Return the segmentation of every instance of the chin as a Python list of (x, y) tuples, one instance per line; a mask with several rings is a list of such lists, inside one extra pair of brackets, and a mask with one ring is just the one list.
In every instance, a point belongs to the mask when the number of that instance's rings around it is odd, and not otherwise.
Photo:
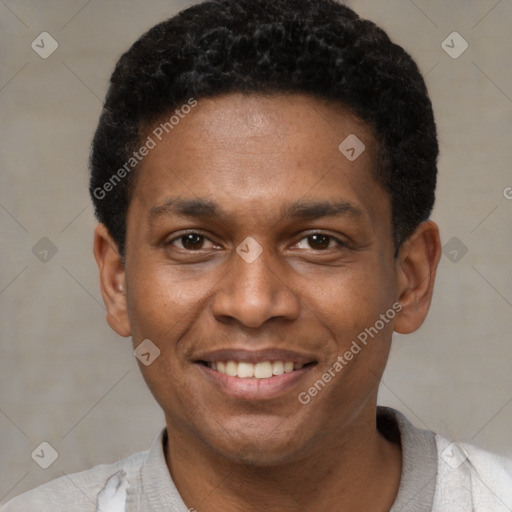
[(243, 428), (239, 430), (226, 430), (219, 432), (214, 443), (207, 443), (217, 454), (233, 462), (244, 465), (258, 467), (270, 467), (284, 464), (300, 458), (300, 453), (304, 451), (305, 440), (300, 436), (288, 431), (281, 430), (275, 426), (264, 430), (261, 425), (256, 429)]
[(270, 447), (268, 442), (262, 441), (255, 443), (245, 441), (245, 443), (240, 443), (234, 450), (232, 446), (222, 450), (217, 449), (216, 451), (225, 458), (235, 463), (256, 468), (263, 467), (274, 467), (293, 461), (296, 449), (286, 448), (277, 451), (275, 446)]

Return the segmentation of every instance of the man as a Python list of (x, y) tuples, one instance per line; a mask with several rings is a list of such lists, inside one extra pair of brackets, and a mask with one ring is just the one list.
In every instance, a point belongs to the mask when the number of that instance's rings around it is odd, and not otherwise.
[(438, 148), (434, 118), (423, 79), (412, 59), (379, 28), (332, 0), (224, 0), (199, 4), (150, 30), (121, 58), (114, 73), (92, 147), (90, 189), (99, 222), (93, 243), (109, 325), (121, 336), (131, 336), (144, 378), (165, 415), (166, 426), (148, 452), (54, 481), (10, 501), (4, 512), (69, 511), (342, 511), (512, 511), (512, 462), (471, 447), (453, 443), (431, 432), (416, 429), (397, 411), (377, 407), (377, 393), (394, 331), (404, 334), (418, 330), (429, 310), (440, 251), (439, 229), (429, 218), (434, 201)]

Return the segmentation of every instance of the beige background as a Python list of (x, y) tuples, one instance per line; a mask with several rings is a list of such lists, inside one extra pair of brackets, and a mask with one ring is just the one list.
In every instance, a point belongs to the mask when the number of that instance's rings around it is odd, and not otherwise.
[[(87, 160), (90, 142), (115, 59), (145, 30), (192, 2), (187, 1), (55, 0), (1, 0), (0, 5), (0, 41), (2, 49), (0, 71), (0, 247), (0, 306), (1, 338), (0, 379), (0, 496), (1, 502), (37, 484), (103, 462), (109, 462), (147, 448), (163, 422), (162, 414), (142, 382), (129, 341), (120, 339), (107, 327), (91, 250), (92, 231), (95, 223), (87, 191)], [(469, 250), (457, 263), (442, 257), (434, 302), (429, 319), (417, 334), (396, 338), (381, 390), (381, 403), (400, 408), (417, 425), (512, 456), (512, 341), (512, 311), (511, 232), (512, 200), (506, 200), (503, 190), (512, 186), (510, 130), (512, 125), (511, 1), (352, 0), (351, 5), (363, 16), (374, 20), (415, 57), (426, 77), (436, 111), (441, 147), (438, 201), (433, 217), (441, 226), (444, 243), (456, 236)], [(41, 469), (31, 458), (32, 451), (45, 440), (57, 450), (59, 457), (49, 469)], [(41, 59), (30, 44), (42, 31), (48, 31), (60, 46), (48, 59)], [(469, 48), (457, 59), (450, 58), (440, 43), (455, 30), (469, 43)], [(59, 251), (44, 264), (31, 251), (42, 237), (48, 237)]]

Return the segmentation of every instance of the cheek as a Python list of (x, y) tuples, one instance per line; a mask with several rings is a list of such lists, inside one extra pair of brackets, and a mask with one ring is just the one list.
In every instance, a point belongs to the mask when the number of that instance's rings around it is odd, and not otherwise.
[(184, 325), (189, 312), (195, 311), (195, 307), (203, 294), (198, 283), (191, 280), (184, 281), (174, 274), (170, 268), (163, 265), (157, 265), (147, 262), (140, 268), (132, 268), (130, 274), (132, 278), (127, 281), (128, 308), (134, 334), (134, 338), (149, 337), (153, 336), (158, 338), (165, 334), (174, 337), (178, 336), (181, 330), (180, 325)]
[(171, 403), (173, 409), (180, 410), (184, 407), (182, 396), (189, 396), (188, 392), (183, 393), (183, 387), (187, 385), (186, 373), (188, 365), (190, 349), (190, 341), (194, 337), (189, 335), (200, 315), (203, 307), (204, 289), (197, 280), (182, 280), (169, 266), (158, 264), (151, 264), (147, 259), (145, 265), (139, 269), (132, 268), (132, 278), (128, 284), (128, 304), (135, 348), (145, 340), (149, 340), (158, 348), (159, 354), (147, 367), (142, 360), (139, 366), (143, 377), (156, 400), (166, 411)]
[(382, 292), (382, 283), (377, 283), (373, 280), (339, 279), (337, 283), (330, 283), (322, 288), (322, 293), (313, 300), (323, 309), (318, 311), (317, 318), (334, 338), (326, 360), (319, 369), (322, 374), (329, 373), (325, 378), (332, 379), (334, 385), (330, 388), (331, 398), (326, 394), (326, 400), (337, 403), (364, 403), (367, 398), (373, 395), (385, 368), (391, 344), (395, 311), (392, 307), (394, 302), (392, 288), (386, 292)]
[[(396, 312), (392, 307), (395, 301), (395, 292), (390, 269), (376, 261), (368, 266), (368, 272), (353, 271), (347, 268), (331, 278), (323, 280), (322, 285), (315, 288), (315, 292), (309, 296), (310, 305), (316, 321), (322, 323), (326, 331), (330, 333), (332, 342), (321, 371), (327, 371), (330, 367), (336, 375), (342, 377), (334, 380), (340, 383), (340, 387), (334, 386), (332, 390), (342, 402), (353, 396), (366, 395), (374, 389), (377, 380), (382, 374), (388, 357)], [(341, 363), (334, 370), (331, 366), (337, 361)]]
[[(314, 288), (309, 295), (309, 302), (326, 322), (336, 327), (335, 331), (352, 331), (365, 328), (374, 323), (378, 319), (380, 314), (384, 313), (394, 304), (395, 290), (388, 270), (380, 269), (378, 271), (360, 272), (347, 268), (322, 281), (322, 285)], [(378, 268), (376, 263), (374, 268)]]

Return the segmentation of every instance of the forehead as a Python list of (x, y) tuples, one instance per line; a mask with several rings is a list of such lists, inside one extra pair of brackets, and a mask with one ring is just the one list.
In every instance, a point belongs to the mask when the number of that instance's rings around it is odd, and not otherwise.
[(149, 212), (172, 196), (190, 199), (206, 197), (224, 206), (224, 210), (229, 211), (230, 207), (265, 210), (274, 208), (282, 210), (284, 203), (299, 200), (339, 200), (362, 205), (366, 213), (374, 213), (382, 206), (377, 196), (385, 203), (388, 196), (376, 182), (373, 173), (377, 149), (371, 130), (361, 121), (341, 106), (303, 95), (245, 95), (236, 93), (199, 101), (194, 108), (185, 110), (173, 118), (173, 124), (167, 123), (173, 114), (167, 115), (150, 127), (147, 134), (156, 143), (141, 163), (132, 201), (137, 207)]

